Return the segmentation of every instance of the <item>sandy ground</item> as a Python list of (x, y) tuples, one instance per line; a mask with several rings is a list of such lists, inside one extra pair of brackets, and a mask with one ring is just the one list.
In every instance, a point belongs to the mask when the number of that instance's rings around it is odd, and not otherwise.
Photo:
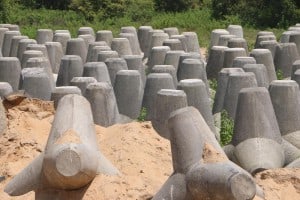
[[(149, 199), (156, 193), (172, 172), (172, 162), (169, 142), (158, 135), (153, 129), (150, 122), (133, 122), (128, 124), (116, 125), (106, 128), (95, 125), (99, 147), (104, 155), (117, 167), (122, 174), (119, 176), (112, 176), (98, 175), (94, 180), (84, 196), (83, 200), (107, 200), (124, 199), (128, 200), (143, 199)], [(46, 143), (53, 119), (54, 110), (52, 102), (44, 102), (39, 100), (29, 99), (25, 99), (17, 106), (8, 106), (7, 115), (9, 122), (7, 131), (0, 138), (0, 176), (4, 176), (7, 178), (0, 183), (0, 200), (12, 199), (21, 200), (30, 200), (34, 199), (34, 193), (32, 192), (19, 197), (10, 197), (2, 191), (7, 182), (26, 166), (37, 156), (42, 152)], [(266, 200), (300, 200), (300, 169), (276, 169), (262, 172), (256, 176), (257, 183), (264, 189), (266, 196)], [(256, 200), (260, 200), (257, 196)]]

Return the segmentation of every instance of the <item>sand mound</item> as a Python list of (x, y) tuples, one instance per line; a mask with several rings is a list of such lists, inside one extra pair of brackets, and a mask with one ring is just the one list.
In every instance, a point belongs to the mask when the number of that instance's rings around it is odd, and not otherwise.
[[(83, 199), (85, 200), (148, 199), (152, 197), (160, 188), (172, 172), (172, 162), (169, 141), (162, 138), (156, 133), (152, 127), (150, 122), (139, 123), (139, 121), (122, 125), (116, 125), (106, 128), (95, 125), (99, 147), (104, 155), (118, 168), (122, 175), (118, 176), (109, 176), (101, 175), (97, 176), (86, 193)], [(53, 103), (32, 99), (26, 99), (9, 106), (6, 105), (7, 111), (7, 117), (9, 121), (8, 128), (4, 135), (0, 136), (0, 176), (5, 176), (5, 180), (0, 183), (0, 199), (7, 200), (11, 199), (30, 200), (34, 199), (34, 192), (18, 197), (10, 197), (2, 191), (7, 182), (26, 166), (43, 151), (50, 131), (54, 112)], [(287, 200), (300, 199), (300, 169), (280, 169), (276, 170), (269, 170), (261, 173), (256, 176), (257, 183), (264, 188), (266, 195), (266, 199), (273, 200)], [(212, 156), (213, 152), (207, 147), (208, 154)]]

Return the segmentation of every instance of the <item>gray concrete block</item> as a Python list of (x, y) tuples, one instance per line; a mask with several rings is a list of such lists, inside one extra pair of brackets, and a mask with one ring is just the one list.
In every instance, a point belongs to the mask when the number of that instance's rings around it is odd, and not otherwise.
[(37, 32), (36, 36), (36, 40), (38, 44), (45, 44), (47, 42), (52, 42), (53, 40), (53, 38), (54, 34), (52, 29), (38, 29)]
[(111, 82), (108, 70), (106, 64), (103, 62), (88, 62), (84, 64), (83, 68), (83, 72), (82, 76), (85, 77), (92, 77), (96, 79), (98, 83), (99, 82), (106, 82), (111, 83)]
[(3, 82), (7, 82), (12, 86), (13, 90), (14, 91), (18, 91), (19, 87), (19, 83), (21, 74), (21, 65), (17, 57), (0, 57), (0, 81)]

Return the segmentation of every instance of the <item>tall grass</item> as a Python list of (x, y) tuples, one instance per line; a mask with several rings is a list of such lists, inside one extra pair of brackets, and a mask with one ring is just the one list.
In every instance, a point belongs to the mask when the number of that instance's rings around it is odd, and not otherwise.
[[(197, 33), (199, 41), (201, 47), (209, 47), (210, 34), (213, 29), (220, 28), (225, 28), (230, 24), (242, 24), (239, 18), (235, 16), (228, 17), (224, 20), (216, 20), (211, 17), (211, 10), (207, 7), (200, 9), (191, 10), (180, 13), (163, 13), (151, 11), (151, 13), (147, 13), (147, 17), (140, 18), (132, 15), (133, 11), (123, 17), (115, 18), (107, 18), (105, 19), (99, 16), (92, 21), (86, 20), (82, 14), (72, 11), (64, 11), (41, 9), (32, 9), (15, 6), (10, 12), (8, 19), (9, 23), (20, 24), (22, 34), (29, 36), (31, 38), (35, 37), (37, 29), (44, 28), (50, 28), (54, 30), (61, 29), (68, 29), (74, 38), (79, 27), (84, 26), (91, 26), (95, 31), (107, 29), (112, 30), (116, 37), (122, 26), (134, 26), (137, 28), (142, 25), (151, 25), (152, 27), (157, 29), (167, 27), (178, 27), (182, 31), (193, 31)], [(244, 34), (245, 38), (248, 42), (250, 49), (253, 48), (257, 30), (251, 27), (246, 26), (244, 29)], [(275, 33), (278, 38), (283, 31), (280, 29), (270, 29)]]

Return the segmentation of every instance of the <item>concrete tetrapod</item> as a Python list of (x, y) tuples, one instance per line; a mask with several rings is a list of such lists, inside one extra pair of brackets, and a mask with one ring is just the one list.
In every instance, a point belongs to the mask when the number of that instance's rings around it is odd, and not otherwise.
[(178, 83), (177, 76), (175, 69), (172, 65), (156, 65), (152, 68), (151, 73), (168, 73), (172, 76), (174, 84), (175, 89), (176, 88)]
[(182, 90), (186, 93), (187, 98), (188, 106), (192, 106), (196, 108), (201, 114), (205, 120), (208, 126), (210, 127), (211, 131), (215, 133), (217, 139), (219, 140), (220, 136), (217, 134), (211, 109), (210, 104), (211, 103), (208, 95), (207, 92), (205, 83), (200, 79), (184, 79), (186, 80), (181, 80), (178, 85), (177, 89)]
[(5, 188), (5, 192), (12, 196), (19, 196), (31, 191), (35, 191), (35, 200), (49, 200), (56, 199), (65, 200), (69, 199), (80, 200), (82, 199), (87, 188), (96, 175), (102, 173), (109, 175), (116, 175), (120, 173), (101, 153), (98, 148), (94, 125), (90, 106), (88, 102), (84, 97), (77, 95), (66, 95), (60, 102), (58, 107), (44, 152), (8, 183)]
[(22, 34), (18, 31), (7, 31), (4, 33), (3, 44), (2, 49), (2, 53), (3, 57), (8, 57), (10, 53), (12, 39), (14, 36), (18, 36)]
[(12, 87), (11, 86), (8, 82), (0, 82), (0, 96), (2, 100), (3, 98), (4, 97), (12, 93), (13, 91)]
[(94, 42), (95, 42), (95, 37), (94, 36), (90, 34), (85, 34), (87, 35), (79, 35), (78, 38), (82, 38), (84, 40), (86, 48), (88, 49), (89, 45)]
[(300, 99), (299, 86), (295, 81), (291, 80), (276, 80), (271, 83), (269, 89), (270, 94), (275, 113), (281, 134), (284, 135), (300, 130)]
[[(0, 46), (1, 50), (2, 48), (4, 37), (5, 32), (9, 31), (9, 29), (8, 28), (4, 28), (0, 27)], [(1, 53), (2, 55), (2, 50)]]
[(183, 51), (168, 51), (165, 56), (164, 65), (171, 65), (175, 68), (176, 74), (178, 69), (180, 56), (185, 52)]
[[(94, 46), (90, 51), (88, 54), (87, 61), (88, 62), (96, 62), (98, 59), (98, 54), (102, 51), (111, 51), (111, 48), (108, 46)], [(88, 46), (91, 47), (91, 46), (92, 45)]]
[(229, 47), (221, 46), (214, 46), (210, 49), (210, 53), (208, 59), (206, 68), (207, 76), (208, 79), (215, 79), (218, 77), (218, 73), (220, 72), (223, 67), (224, 57), (224, 51)]
[(300, 69), (300, 59), (298, 60), (297, 60), (293, 63), (292, 68), (291, 76), (291, 80), (294, 80), (294, 75), (297, 70)]
[(178, 39), (167, 39), (163, 42), (163, 46), (167, 46), (172, 50), (183, 50), (183, 47), (181, 41)]
[(259, 46), (260, 40), (258, 38), (261, 36), (270, 36), (268, 35), (273, 36), (274, 36), (274, 33), (269, 31), (259, 31), (257, 34), (256, 38), (256, 42), (255, 43), (254, 48), (258, 48)]
[(94, 36), (95, 34), (93, 28), (89, 27), (80, 27), (77, 32), (78, 37), (80, 35), (85, 35), (89, 34)]
[(187, 100), (185, 92), (183, 90), (161, 89), (161, 90), (157, 92), (156, 102), (154, 110), (154, 116), (151, 120), (153, 127), (159, 135), (167, 139), (170, 139), (170, 133), (168, 127), (168, 119), (170, 115), (170, 113), (180, 108), (187, 107)]
[(266, 66), (262, 64), (246, 64), (242, 67), (245, 72), (253, 72), (255, 75), (258, 87), (264, 87), (268, 88), (269, 86), (269, 81)]
[(163, 31), (169, 35), (170, 38), (172, 35), (178, 35), (179, 33), (179, 31), (177, 27), (166, 27), (168, 28), (164, 28)]
[(11, 45), (9, 56), (10, 57), (17, 57), (18, 49), (20, 40), (24, 39), (28, 39), (28, 36), (19, 35), (17, 36), (13, 36), (12, 40)]
[(47, 42), (52, 42), (53, 38), (53, 30), (49, 29), (38, 29), (37, 31), (36, 40), (38, 44), (45, 44)]
[(256, 60), (252, 57), (236, 57), (233, 61), (232, 67), (235, 68), (243, 68), (244, 65), (249, 64), (256, 64)]
[(224, 100), (227, 88), (229, 76), (232, 73), (239, 72), (243, 72), (245, 71), (241, 68), (223, 68), (219, 73), (217, 83), (217, 88), (215, 96), (215, 99), (213, 107), (213, 114), (215, 114), (221, 112), (224, 106)]
[(168, 73), (150, 73), (147, 77), (144, 93), (142, 106), (146, 108), (147, 112), (147, 114), (146, 119), (149, 120), (153, 119), (155, 115), (155, 107), (157, 95), (157, 92), (162, 89), (175, 89), (172, 76)]
[(126, 115), (132, 119), (136, 119), (139, 116), (141, 108), (144, 91), (143, 84), (142, 82), (140, 73), (136, 70), (121, 70), (117, 72), (115, 81), (114, 90), (118, 107), (120, 114)]
[(85, 43), (83, 39), (81, 38), (72, 38), (67, 42), (66, 51), (66, 55), (77, 55), (81, 57), (83, 63), (87, 62), (86, 61), (87, 53), (87, 48)]
[(246, 40), (243, 38), (239, 38), (236, 37), (232, 38), (228, 41), (228, 45), (226, 45), (230, 48), (244, 48), (246, 52), (246, 55), (248, 55), (248, 46)]
[(129, 41), (127, 38), (115, 38), (113, 39), (112, 40), (111, 45), (111, 49), (117, 52), (118, 52), (119, 56), (130, 55), (134, 54), (132, 52), (132, 51)]
[(104, 62), (107, 60), (105, 59), (112, 58), (119, 58), (119, 56), (118, 52), (109, 50), (103, 50), (105, 51), (101, 51), (97, 53), (97, 61), (100, 62)]
[(63, 50), (61, 43), (57, 42), (46, 42), (45, 45), (47, 49), (48, 54), (48, 58), (50, 62), (52, 69), (53, 73), (57, 74), (59, 72), (60, 64), (61, 60), (63, 56), (64, 55)]
[(70, 82), (73, 77), (78, 77), (82, 76), (83, 72), (83, 65), (81, 57), (77, 55), (66, 55), (62, 57), (60, 66), (57, 79), (56, 85), (59, 86), (68, 86)]
[(71, 36), (69, 32), (58, 32), (56, 33), (55, 33), (53, 38), (53, 42), (60, 42), (62, 46), (63, 52), (65, 55), (66, 51), (67, 43), (71, 38)]
[(214, 46), (218, 45), (219, 41), (219, 37), (222, 35), (228, 35), (230, 34), (227, 30), (223, 29), (215, 29), (211, 32), (210, 39), (210, 48)]
[(85, 97), (87, 98), (91, 105), (93, 115), (94, 123), (99, 125), (102, 126), (106, 127), (110, 126), (119, 122), (119, 112), (114, 93), (112, 86), (109, 83), (105, 82), (100, 82), (96, 83), (92, 83), (87, 86)]
[(242, 26), (238, 25), (230, 25), (227, 27), (227, 31), (231, 34), (237, 36), (235, 37), (243, 38), (243, 30)]
[(148, 38), (148, 34), (150, 30), (151, 31), (154, 29), (150, 26), (140, 26), (138, 29), (137, 33), (140, 46), (141, 50), (141, 51), (145, 53), (147, 49)]
[(282, 167), (284, 164), (284, 151), (281, 145), (282, 141), (279, 129), (271, 102), (271, 98), (267, 89), (263, 87), (257, 87), (255, 88), (245, 88), (240, 91), (238, 99), (232, 143), (235, 147), (234, 156), (238, 163), (242, 167), (252, 174), (254, 174), (265, 169), (278, 168)]
[(154, 65), (163, 65), (165, 60), (166, 54), (169, 50), (170, 52), (170, 47), (166, 46), (156, 46), (152, 48), (150, 54), (147, 65), (148, 65), (148, 69), (151, 71)]
[(54, 108), (56, 109), (59, 103), (60, 99), (61, 99), (65, 96), (70, 94), (74, 94), (81, 95), (81, 91), (78, 87), (74, 86), (60, 86), (62, 87), (57, 87), (52, 91), (51, 96), (51, 101), (55, 102), (54, 103)]
[(118, 71), (123, 70), (128, 70), (127, 64), (124, 58), (108, 58), (107, 60), (106, 58), (105, 64), (106, 64), (110, 79), (112, 87), (113, 85), (114, 87), (116, 76)]
[(273, 58), (271, 52), (267, 49), (254, 49), (250, 52), (250, 56), (255, 58), (257, 64), (264, 64), (267, 69), (269, 82), (270, 84), (273, 80), (277, 80)]
[(197, 33), (195, 32), (184, 32), (181, 34), (185, 36), (186, 40), (185, 39), (187, 50), (185, 51), (189, 52), (193, 52), (200, 53), (200, 49)]
[(146, 76), (145, 67), (143, 63), (143, 56), (141, 55), (125, 55), (127, 56), (123, 56), (127, 64), (128, 70), (135, 70), (139, 71), (143, 83), (143, 87), (145, 86), (146, 80)]
[(257, 87), (257, 82), (255, 76), (255, 74), (251, 72), (236, 72), (238, 73), (233, 73), (229, 74), (227, 87), (224, 99), (224, 108), (228, 113), (228, 114), (230, 118), (235, 119), (236, 110), (238, 99), (238, 95), (241, 89), (244, 88), (253, 87)]
[(260, 42), (260, 47), (263, 49), (269, 49), (272, 55), (273, 59), (274, 59), (276, 51), (277, 45), (278, 47), (278, 42), (275, 40), (271, 40), (267, 41), (264, 41)]
[(27, 46), (30, 44), (35, 44), (37, 43), (36, 40), (32, 39), (21, 39), (19, 42), (17, 52), (17, 56), (20, 61), (22, 61), (22, 57), (25, 50), (26, 51)]
[[(168, 122), (169, 129), (171, 137), (170, 136), (174, 172), (173, 174), (154, 197), (153, 200), (163, 199), (170, 199), (183, 200), (187, 199), (200, 200), (206, 199), (223, 200), (230, 200), (253, 199), (256, 193), (256, 185), (250, 174), (233, 163), (229, 161), (224, 152), (216, 140), (214, 135), (210, 130), (198, 110), (192, 107), (186, 107), (177, 110), (171, 113)], [(218, 158), (212, 158), (217, 155)], [(183, 188), (186, 183), (186, 189)]]
[(83, 77), (91, 77), (95, 78), (98, 82), (106, 82), (111, 83), (109, 73), (106, 64), (103, 62), (88, 62), (84, 64), (83, 71)]
[(8, 82), (12, 87), (14, 91), (17, 91), (19, 88), (19, 82), (21, 74), (21, 66), (19, 61), (18, 58), (14, 57), (0, 57), (0, 81), (3, 82)]
[(85, 92), (87, 87), (90, 83), (95, 83), (98, 81), (93, 77), (73, 77), (70, 83), (70, 86), (77, 86), (81, 91), (82, 96), (85, 96)]
[(247, 56), (246, 51), (244, 48), (228, 48), (224, 50), (224, 57), (223, 68), (231, 68), (233, 64), (233, 60), (237, 57), (243, 57)]
[(101, 31), (97, 31), (96, 36), (96, 41), (102, 41), (106, 42), (109, 47), (111, 47), (112, 39), (113, 41), (113, 36), (112, 31), (108, 30), (99, 30)]
[(111, 50), (111, 49), (107, 44), (106, 42), (102, 41), (95, 41), (91, 43), (88, 46), (88, 50), (87, 55), (86, 62), (97, 61), (97, 53), (93, 52), (93, 48), (97, 46), (98, 47), (103, 47), (103, 50)]
[(223, 46), (227, 47), (228, 45), (228, 41), (231, 40), (231, 39), (237, 37), (234, 35), (229, 34), (231, 35), (220, 35), (219, 40), (217, 46)]
[(300, 54), (299, 56), (298, 51), (295, 43), (281, 43), (276, 47), (276, 51), (274, 59), (274, 63), (276, 70), (280, 69), (283, 73), (283, 75), (285, 78), (290, 76), (291, 75), (292, 67), (293, 63), (297, 60), (300, 59)]
[(188, 49), (187, 44), (188, 46), (187, 41), (187, 37), (183, 35), (173, 35), (169, 38), (172, 39), (178, 39), (180, 41), (182, 45), (183, 51), (187, 52), (187, 47)]

